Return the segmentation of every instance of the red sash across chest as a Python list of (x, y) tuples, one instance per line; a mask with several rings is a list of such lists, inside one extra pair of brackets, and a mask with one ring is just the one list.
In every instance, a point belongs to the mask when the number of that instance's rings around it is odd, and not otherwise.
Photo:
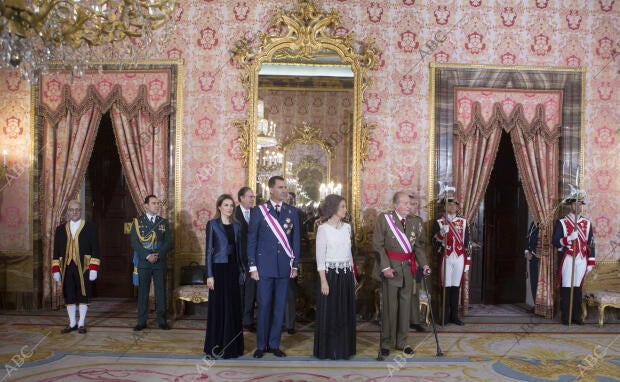
[(461, 218), (457, 217), (450, 222), (446, 222), (444, 218), (440, 219), (441, 225), (448, 225), (449, 229), (446, 239), (446, 254), (448, 255), (454, 252), (459, 256), (465, 255), (464, 236), (465, 232), (465, 220)]
[[(578, 229), (577, 231), (578, 235), (576, 240), (573, 241), (574, 245), (569, 245), (565, 251), (565, 255), (569, 255), (573, 256), (578, 255), (587, 256), (588, 233), (590, 228), (590, 222), (586, 219), (580, 218), (577, 222)], [(567, 237), (575, 231), (575, 225), (574, 220), (568, 218), (560, 219)]]

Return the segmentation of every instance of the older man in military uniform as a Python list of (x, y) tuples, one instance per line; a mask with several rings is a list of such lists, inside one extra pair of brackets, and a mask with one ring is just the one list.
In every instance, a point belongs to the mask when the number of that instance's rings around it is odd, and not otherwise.
[(133, 331), (140, 331), (147, 327), (148, 313), (148, 302), (151, 279), (153, 279), (156, 301), (156, 309), (159, 327), (164, 330), (170, 330), (166, 320), (166, 303), (165, 294), (166, 264), (167, 254), (170, 249), (172, 241), (168, 220), (157, 215), (160, 207), (160, 203), (155, 195), (148, 195), (144, 201), (146, 214), (134, 219), (130, 232), (132, 246), (138, 258), (137, 268), (138, 272), (138, 319)]
[(411, 355), (415, 353), (407, 342), (409, 327), (412, 290), (418, 266), (422, 267), (424, 275), (429, 275), (430, 271), (424, 250), (423, 225), (421, 219), (417, 219), (410, 215), (410, 202), (409, 195), (404, 192), (398, 192), (392, 197), (393, 211), (380, 214), (377, 218), (373, 238), (373, 246), (379, 257), (378, 271), (387, 281), (387, 290), (383, 290), (385, 303), (384, 310), (381, 314), (382, 324), (381, 328), (382, 332), (381, 354), (385, 356), (389, 355), (390, 350), (393, 346), (407, 355)]
[[(69, 319), (69, 326), (60, 331), (64, 334), (77, 330), (81, 334), (86, 333), (85, 322), (89, 299), (91, 295), (91, 282), (96, 280), (100, 263), (99, 254), (98, 232), (96, 227), (93, 223), (87, 222), (81, 218), (81, 202), (72, 199), (68, 204), (67, 210), (69, 221), (59, 226), (55, 231), (52, 267), (53, 277), (56, 282), (62, 282), (62, 288)], [(76, 312), (79, 308), (79, 322), (76, 322)]]

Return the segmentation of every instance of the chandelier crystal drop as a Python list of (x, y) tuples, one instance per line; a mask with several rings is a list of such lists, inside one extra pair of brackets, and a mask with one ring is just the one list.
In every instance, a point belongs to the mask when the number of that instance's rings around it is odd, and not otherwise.
[[(47, 71), (52, 64), (71, 68), (74, 76), (80, 77), (91, 63), (133, 61), (144, 58), (155, 48), (161, 56), (175, 27), (175, 20), (172, 16), (175, 8), (176, 0), (2, 0), (0, 4), (0, 56), (2, 68), (19, 71), (26, 80), (36, 82), (39, 74)], [(160, 33), (153, 32), (162, 29)]]
[(261, 148), (272, 147), (277, 145), (276, 132), (276, 123), (265, 118), (264, 101), (261, 99), (259, 99), (257, 105), (257, 145), (259, 149)]
[(334, 194), (341, 195), (342, 191), (342, 184), (340, 183), (336, 184), (335, 185), (333, 181), (328, 182), (330, 183), (321, 183), (320, 188), (319, 186), (320, 199), (323, 200), (327, 195)]

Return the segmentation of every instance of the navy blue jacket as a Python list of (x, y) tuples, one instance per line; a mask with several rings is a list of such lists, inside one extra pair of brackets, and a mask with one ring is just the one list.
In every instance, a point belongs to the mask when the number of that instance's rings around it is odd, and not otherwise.
[[(291, 272), (290, 259), (286, 253), (282, 245), (272, 232), (259, 206), (257, 206), (251, 209), (248, 232), (247, 245), (248, 267), (256, 266), (260, 277), (288, 278)], [(301, 228), (299, 222), (297, 208), (282, 202), (281, 212), (278, 217), (273, 206), (268, 202), (269, 213), (282, 227), (285, 232), (294, 255), (292, 268), (298, 268), (300, 252), (300, 236)]]
[(241, 247), (239, 244), (239, 237), (240, 227), (239, 223), (235, 222), (231, 223), (233, 224), (236, 245), (232, 245), (228, 243), (228, 238), (222, 220), (218, 218), (219, 219), (213, 219), (208, 222), (206, 228), (206, 253), (205, 253), (207, 277), (213, 277), (213, 263), (228, 263), (229, 255), (234, 254), (240, 267), (240, 272), (244, 268), (241, 259)]
[(525, 249), (534, 254), (536, 253), (536, 249), (538, 242), (539, 228), (538, 224), (537, 224), (533, 222), (529, 225), (528, 232), (526, 239), (526, 245)]

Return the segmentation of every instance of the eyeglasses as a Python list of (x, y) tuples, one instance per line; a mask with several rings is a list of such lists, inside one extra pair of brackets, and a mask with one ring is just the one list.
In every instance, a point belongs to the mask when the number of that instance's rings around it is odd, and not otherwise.
[(77, 212), (81, 211), (81, 208), (72, 208), (68, 209), (68, 212)]

